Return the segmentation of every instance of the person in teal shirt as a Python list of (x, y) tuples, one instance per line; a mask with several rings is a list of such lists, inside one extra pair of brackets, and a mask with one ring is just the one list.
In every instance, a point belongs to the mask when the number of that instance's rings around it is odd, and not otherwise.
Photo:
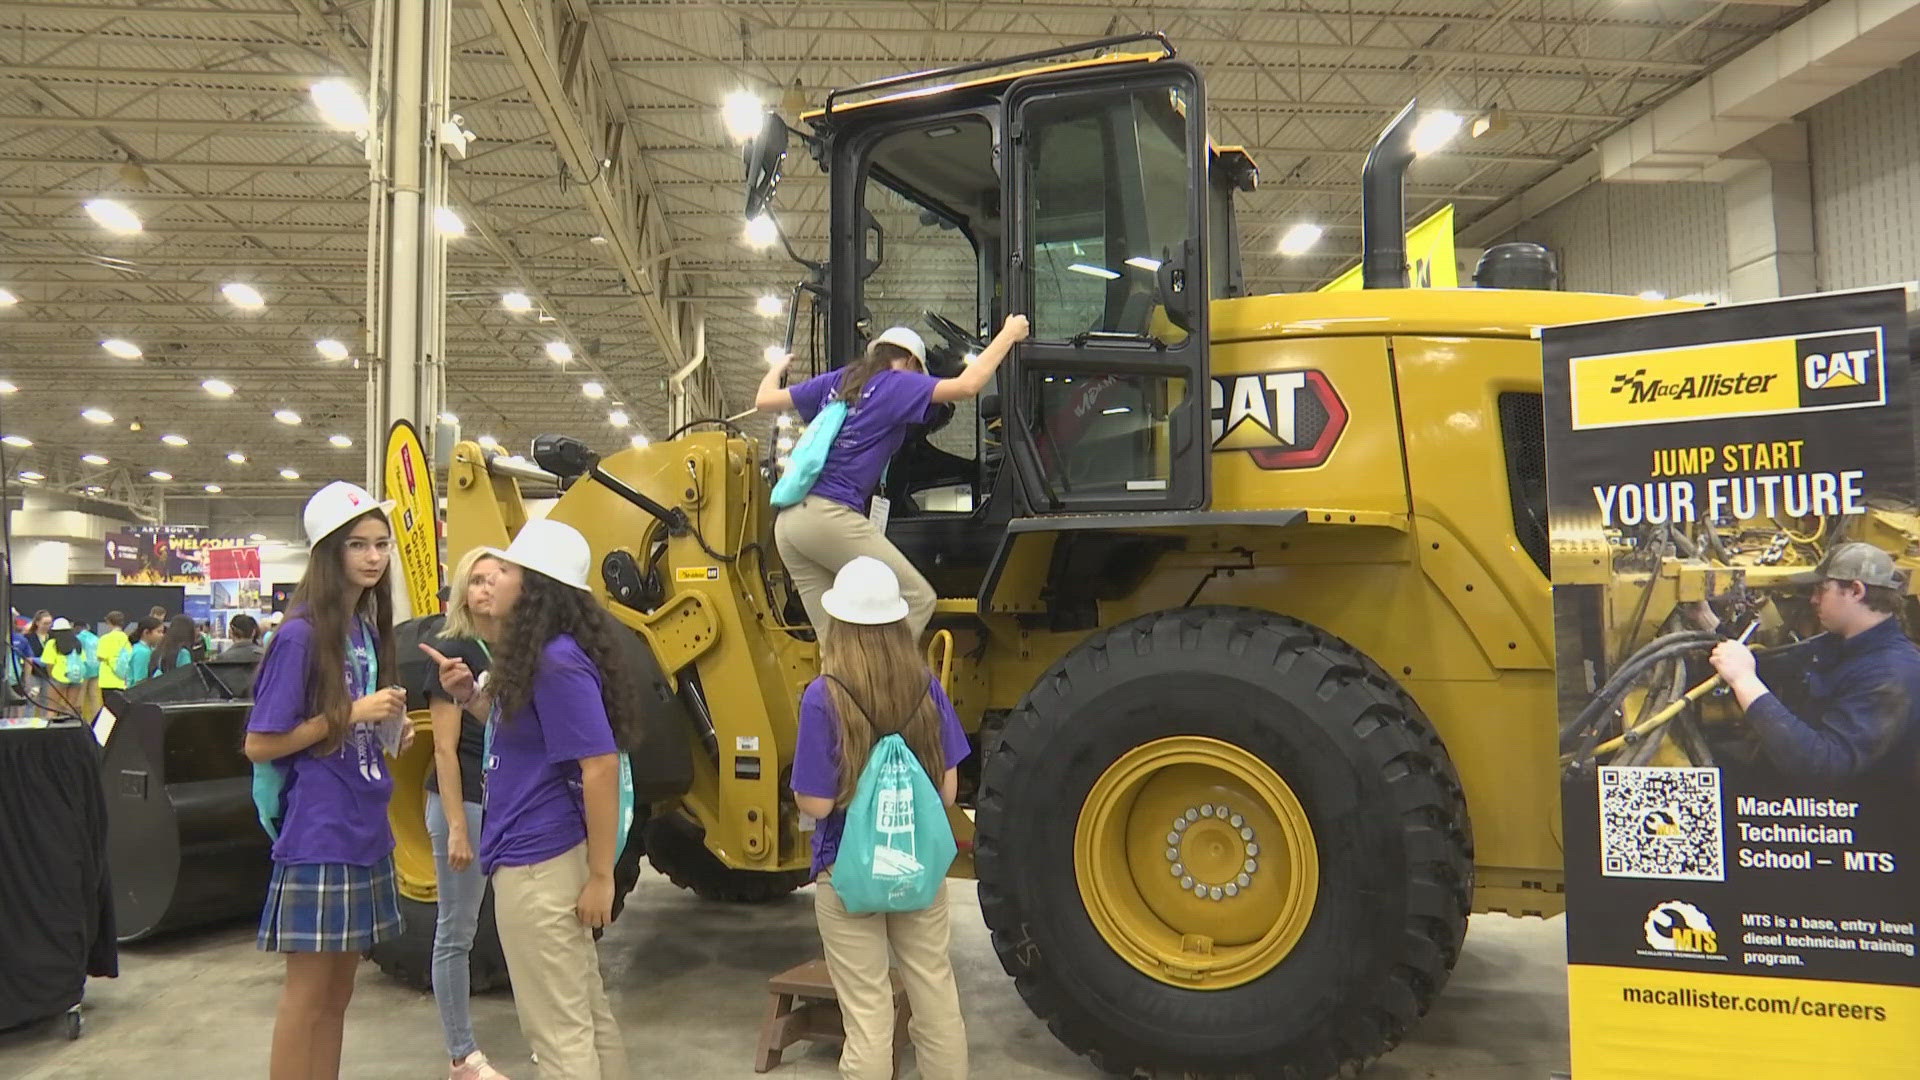
[(164, 635), (164, 625), (159, 619), (149, 616), (140, 620), (133, 635), (134, 643), (120, 653), (119, 662), (123, 666), (119, 673), (127, 687), (131, 688), (150, 677), (153, 656)]

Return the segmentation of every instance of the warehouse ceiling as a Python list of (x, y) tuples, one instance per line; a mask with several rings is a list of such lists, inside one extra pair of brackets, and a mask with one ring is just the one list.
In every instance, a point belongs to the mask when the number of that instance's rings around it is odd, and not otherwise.
[[(476, 139), (450, 170), (451, 202), (468, 231), (450, 242), (446, 405), (464, 431), (523, 449), (536, 432), (570, 431), (609, 451), (637, 432), (664, 434), (667, 376), (694, 352), (691, 315), (698, 310), (727, 407), (746, 409), (781, 321), (756, 312), (756, 298), (787, 291), (801, 271), (784, 257), (743, 242), (740, 153), (722, 121), (721, 101), (744, 87), (790, 119), (834, 88), (883, 76), (1141, 30), (1162, 30), (1207, 76), (1212, 137), (1248, 147), (1261, 167), (1261, 187), (1239, 204), (1248, 287), (1258, 292), (1312, 289), (1357, 260), (1360, 162), (1381, 127), (1409, 98), (1471, 118), (1497, 110), (1492, 129), (1419, 160), (1408, 181), (1410, 221), (1450, 201), (1464, 225), (1587, 151), (1595, 141), (1815, 5), (1674, 0), (1344, 0), (1166, 5), (1069, 0), (901, 3), (890, 0), (552, 0), (546, 45), (511, 32), (550, 7), (530, 0), (462, 0), (452, 7), (452, 104)], [(46, 486), (149, 506), (155, 494), (302, 495), (317, 479), (363, 472), (368, 168), (363, 144), (322, 120), (308, 89), (329, 76), (366, 84), (371, 0), (251, 0), (136, 3), (0, 1), (0, 287), (18, 300), (0, 312), (0, 418), (9, 467)], [(794, 153), (779, 192), (779, 216), (799, 250), (818, 253), (825, 241), (824, 186), (812, 161)], [(83, 204), (103, 196), (134, 210), (144, 228), (124, 237), (100, 227)], [(1306, 220), (1327, 230), (1306, 255), (1279, 255), (1280, 234)], [(221, 291), (235, 281), (255, 288), (264, 304), (244, 310)], [(608, 244), (598, 223), (610, 205), (632, 230)], [(615, 162), (608, 177), (574, 167), (587, 154)], [(345, 344), (348, 359), (327, 359), (315, 349), (321, 339)], [(138, 359), (109, 355), (109, 338), (138, 346)], [(518, 290), (534, 307), (516, 314), (501, 299)], [(564, 340), (574, 358), (558, 364), (545, 346)], [(623, 430), (609, 422), (617, 402), (634, 421)]]

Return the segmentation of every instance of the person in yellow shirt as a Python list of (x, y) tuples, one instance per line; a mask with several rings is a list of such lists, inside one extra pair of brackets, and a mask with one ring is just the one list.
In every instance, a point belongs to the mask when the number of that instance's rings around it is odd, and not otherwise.
[(100, 638), (97, 647), (97, 655), (100, 663), (99, 682), (101, 689), (127, 689), (127, 684), (116, 672), (115, 663), (121, 652), (129, 646), (130, 642), (125, 630), (126, 615), (118, 610), (107, 613), (106, 620), (109, 626), (109, 632)]
[(47, 675), (48, 698), (42, 704), (60, 715), (68, 715), (85, 720), (92, 719), (86, 711), (86, 686), (90, 674), (86, 656), (75, 629), (68, 619), (62, 617), (53, 621), (50, 628), (50, 636), (41, 656)]

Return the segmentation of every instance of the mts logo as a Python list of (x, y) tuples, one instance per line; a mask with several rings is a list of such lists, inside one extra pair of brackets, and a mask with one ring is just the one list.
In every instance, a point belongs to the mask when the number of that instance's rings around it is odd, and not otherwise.
[(1847, 851), (1844, 855), (1844, 866), (1847, 871), (1891, 874), (1896, 872), (1896, 859), (1891, 853), (1875, 852)]
[(1323, 464), (1331, 454), (1347, 423), (1348, 410), (1323, 371), (1307, 369), (1215, 376), (1210, 380), (1208, 405), (1213, 452), (1246, 451), (1258, 467), (1269, 470), (1307, 468)]
[(1809, 389), (1837, 389), (1865, 386), (1870, 379), (1871, 361), (1877, 350), (1864, 348), (1830, 353), (1809, 353), (1802, 362), (1803, 383)]

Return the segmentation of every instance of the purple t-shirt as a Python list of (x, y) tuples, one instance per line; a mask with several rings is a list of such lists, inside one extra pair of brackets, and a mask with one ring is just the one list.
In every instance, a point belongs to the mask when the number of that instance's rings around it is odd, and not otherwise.
[[(387, 813), (393, 780), (375, 726), (355, 724), (338, 750), (323, 757), (308, 749), (270, 763), (282, 772), (284, 817), (271, 856), (278, 863), (291, 865), (329, 863), (373, 867), (392, 852), (395, 845)], [(314, 627), (304, 617), (294, 616), (279, 629), (258, 670), (247, 731), (274, 734), (285, 733), (318, 714), (317, 697), (309, 675)], [(350, 640), (345, 672), (350, 700), (360, 698), (377, 686), (375, 635), (358, 622)]]
[[(797, 794), (832, 799), (838, 795), (839, 775), (838, 725), (825, 677), (817, 678), (802, 693), (796, 749), (792, 770), (791, 787)], [(946, 769), (955, 767), (972, 753), (967, 736), (951, 703), (937, 680), (930, 677), (930, 692), (940, 716), (940, 733)], [(829, 817), (817, 823), (814, 831), (812, 871), (816, 876), (835, 862), (845, 823), (845, 809), (836, 809)], [(937, 791), (941, 777), (931, 777)]]
[[(890, 460), (904, 443), (907, 425), (929, 421), (932, 405), (931, 394), (939, 379), (920, 372), (885, 369), (871, 376), (861, 391), (861, 401), (848, 412), (810, 492), (864, 514)], [(790, 388), (795, 407), (803, 419), (810, 422), (823, 410), (845, 371), (839, 368)]]
[(536, 669), (529, 703), (514, 715), (495, 725), (485, 771), (482, 836), (478, 854), (483, 872), (491, 873), (497, 866), (529, 866), (563, 854), (586, 839), (584, 796), (579, 760), (618, 752), (602, 697), (600, 673), (572, 636), (562, 633), (546, 644)]

